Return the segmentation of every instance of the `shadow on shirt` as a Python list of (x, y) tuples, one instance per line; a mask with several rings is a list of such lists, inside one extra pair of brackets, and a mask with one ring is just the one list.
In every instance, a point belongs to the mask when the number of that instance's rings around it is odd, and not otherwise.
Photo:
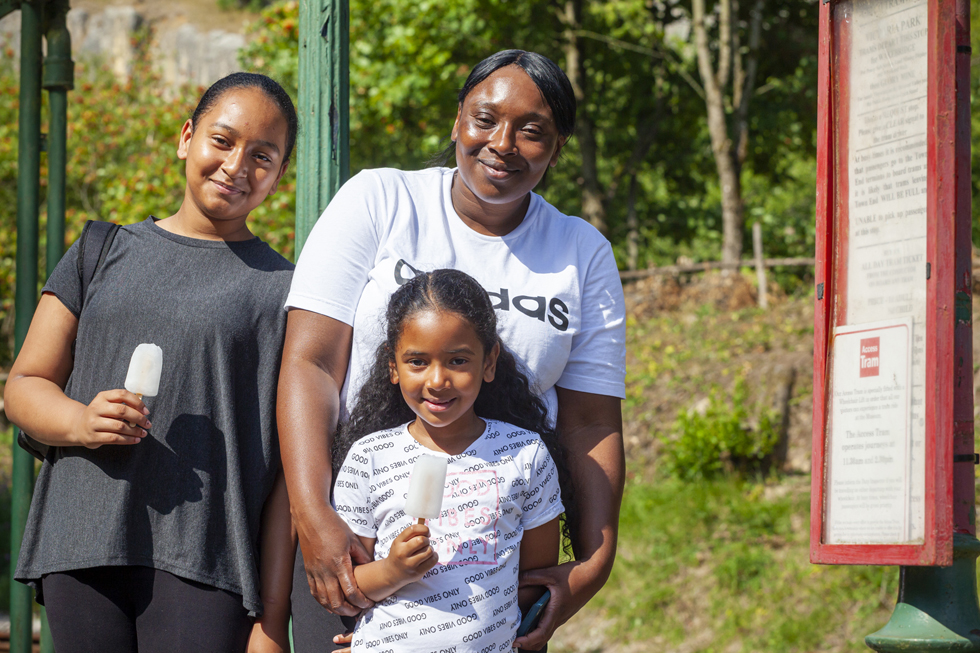
[(224, 435), (207, 416), (182, 414), (173, 421), (163, 438), (151, 432), (138, 445), (112, 448), (103, 455), (89, 458), (110, 478), (125, 482), (129, 496), (114, 506), (125, 511), (120, 517), (127, 525), (126, 531), (131, 542), (142, 540), (156, 551), (159, 546), (180, 548), (180, 542), (191, 544), (205, 536), (218, 547), (226, 532), (226, 512), (224, 498), (227, 482), (226, 444)]

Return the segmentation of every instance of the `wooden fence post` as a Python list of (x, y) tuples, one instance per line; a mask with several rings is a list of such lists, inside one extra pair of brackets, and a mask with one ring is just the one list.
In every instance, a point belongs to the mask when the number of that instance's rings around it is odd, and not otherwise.
[(763, 257), (761, 224), (758, 221), (753, 224), (753, 245), (758, 284), (758, 303), (761, 308), (768, 309), (766, 275)]

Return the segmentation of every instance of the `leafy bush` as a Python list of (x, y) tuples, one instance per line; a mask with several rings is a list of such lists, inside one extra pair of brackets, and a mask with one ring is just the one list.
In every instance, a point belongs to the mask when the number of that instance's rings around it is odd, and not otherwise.
[(748, 392), (744, 378), (736, 381), (730, 404), (723, 399), (721, 391), (717, 387), (712, 390), (705, 412), (683, 410), (679, 412), (675, 425), (676, 437), (666, 444), (663, 455), (663, 466), (668, 475), (685, 480), (700, 480), (714, 477), (727, 469), (739, 471), (761, 471), (779, 439), (778, 416), (771, 410), (760, 410), (757, 427), (753, 428), (749, 425)]

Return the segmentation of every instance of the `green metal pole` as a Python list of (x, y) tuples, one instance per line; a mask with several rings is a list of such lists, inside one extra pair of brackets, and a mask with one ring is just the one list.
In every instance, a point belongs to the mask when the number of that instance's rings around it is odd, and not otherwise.
[(69, 6), (67, 0), (49, 0), (47, 11), (47, 28), (46, 32), (47, 54), (44, 60), (43, 79), (43, 88), (48, 91), (49, 105), (49, 118), (47, 150), (48, 158), (47, 225), (46, 270), (48, 277), (64, 253), (67, 150), (67, 92), (73, 88), (74, 72), (74, 63), (71, 57), (71, 37), (66, 25), (66, 17)]
[[(49, 277), (64, 253), (67, 151), (67, 92), (73, 88), (74, 72), (74, 63), (71, 57), (71, 38), (65, 21), (69, 6), (68, 0), (49, 0), (46, 13), (46, 31), (47, 53), (44, 60), (42, 86), (48, 91), (49, 105), (49, 116), (47, 150), (48, 158), (48, 177), (46, 239), (46, 277)], [(42, 606), (40, 653), (54, 653), (54, 647), (47, 621), (46, 612)]]
[[(16, 294), (15, 301), (15, 355), (19, 352), (27, 333), (37, 301), (39, 229), (38, 222), (40, 163), (40, 137), (43, 1), (24, 1), (21, 6), (21, 57), (17, 207)], [(34, 459), (14, 444), (12, 454), (11, 567), (11, 581), (18, 557), (32, 495)], [(30, 653), (32, 642), (32, 604), (30, 587), (12, 581), (10, 590), (11, 648), (12, 653)]]
[(298, 105), (302, 128), (297, 155), (297, 180), (295, 249), (298, 256), (314, 223), (349, 175), (349, 0), (300, 0), (299, 81)]
[[(295, 257), (298, 257), (315, 222), (350, 174), (349, 155), (349, 0), (299, 0), (299, 87), (298, 110), (302, 127), (296, 154), (297, 184), (295, 226)], [(290, 646), (293, 646), (292, 629), (290, 625)]]

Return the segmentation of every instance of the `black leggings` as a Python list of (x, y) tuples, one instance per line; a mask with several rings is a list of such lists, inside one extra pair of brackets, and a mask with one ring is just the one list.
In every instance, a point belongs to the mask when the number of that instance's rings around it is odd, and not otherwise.
[(200, 583), (180, 578), (167, 572), (139, 566), (92, 568), (45, 575), (42, 580), (43, 596), (55, 649), (59, 653), (101, 653), (132, 652), (147, 653), (198, 652), (204, 653), (245, 651), (252, 624), (240, 595)]

